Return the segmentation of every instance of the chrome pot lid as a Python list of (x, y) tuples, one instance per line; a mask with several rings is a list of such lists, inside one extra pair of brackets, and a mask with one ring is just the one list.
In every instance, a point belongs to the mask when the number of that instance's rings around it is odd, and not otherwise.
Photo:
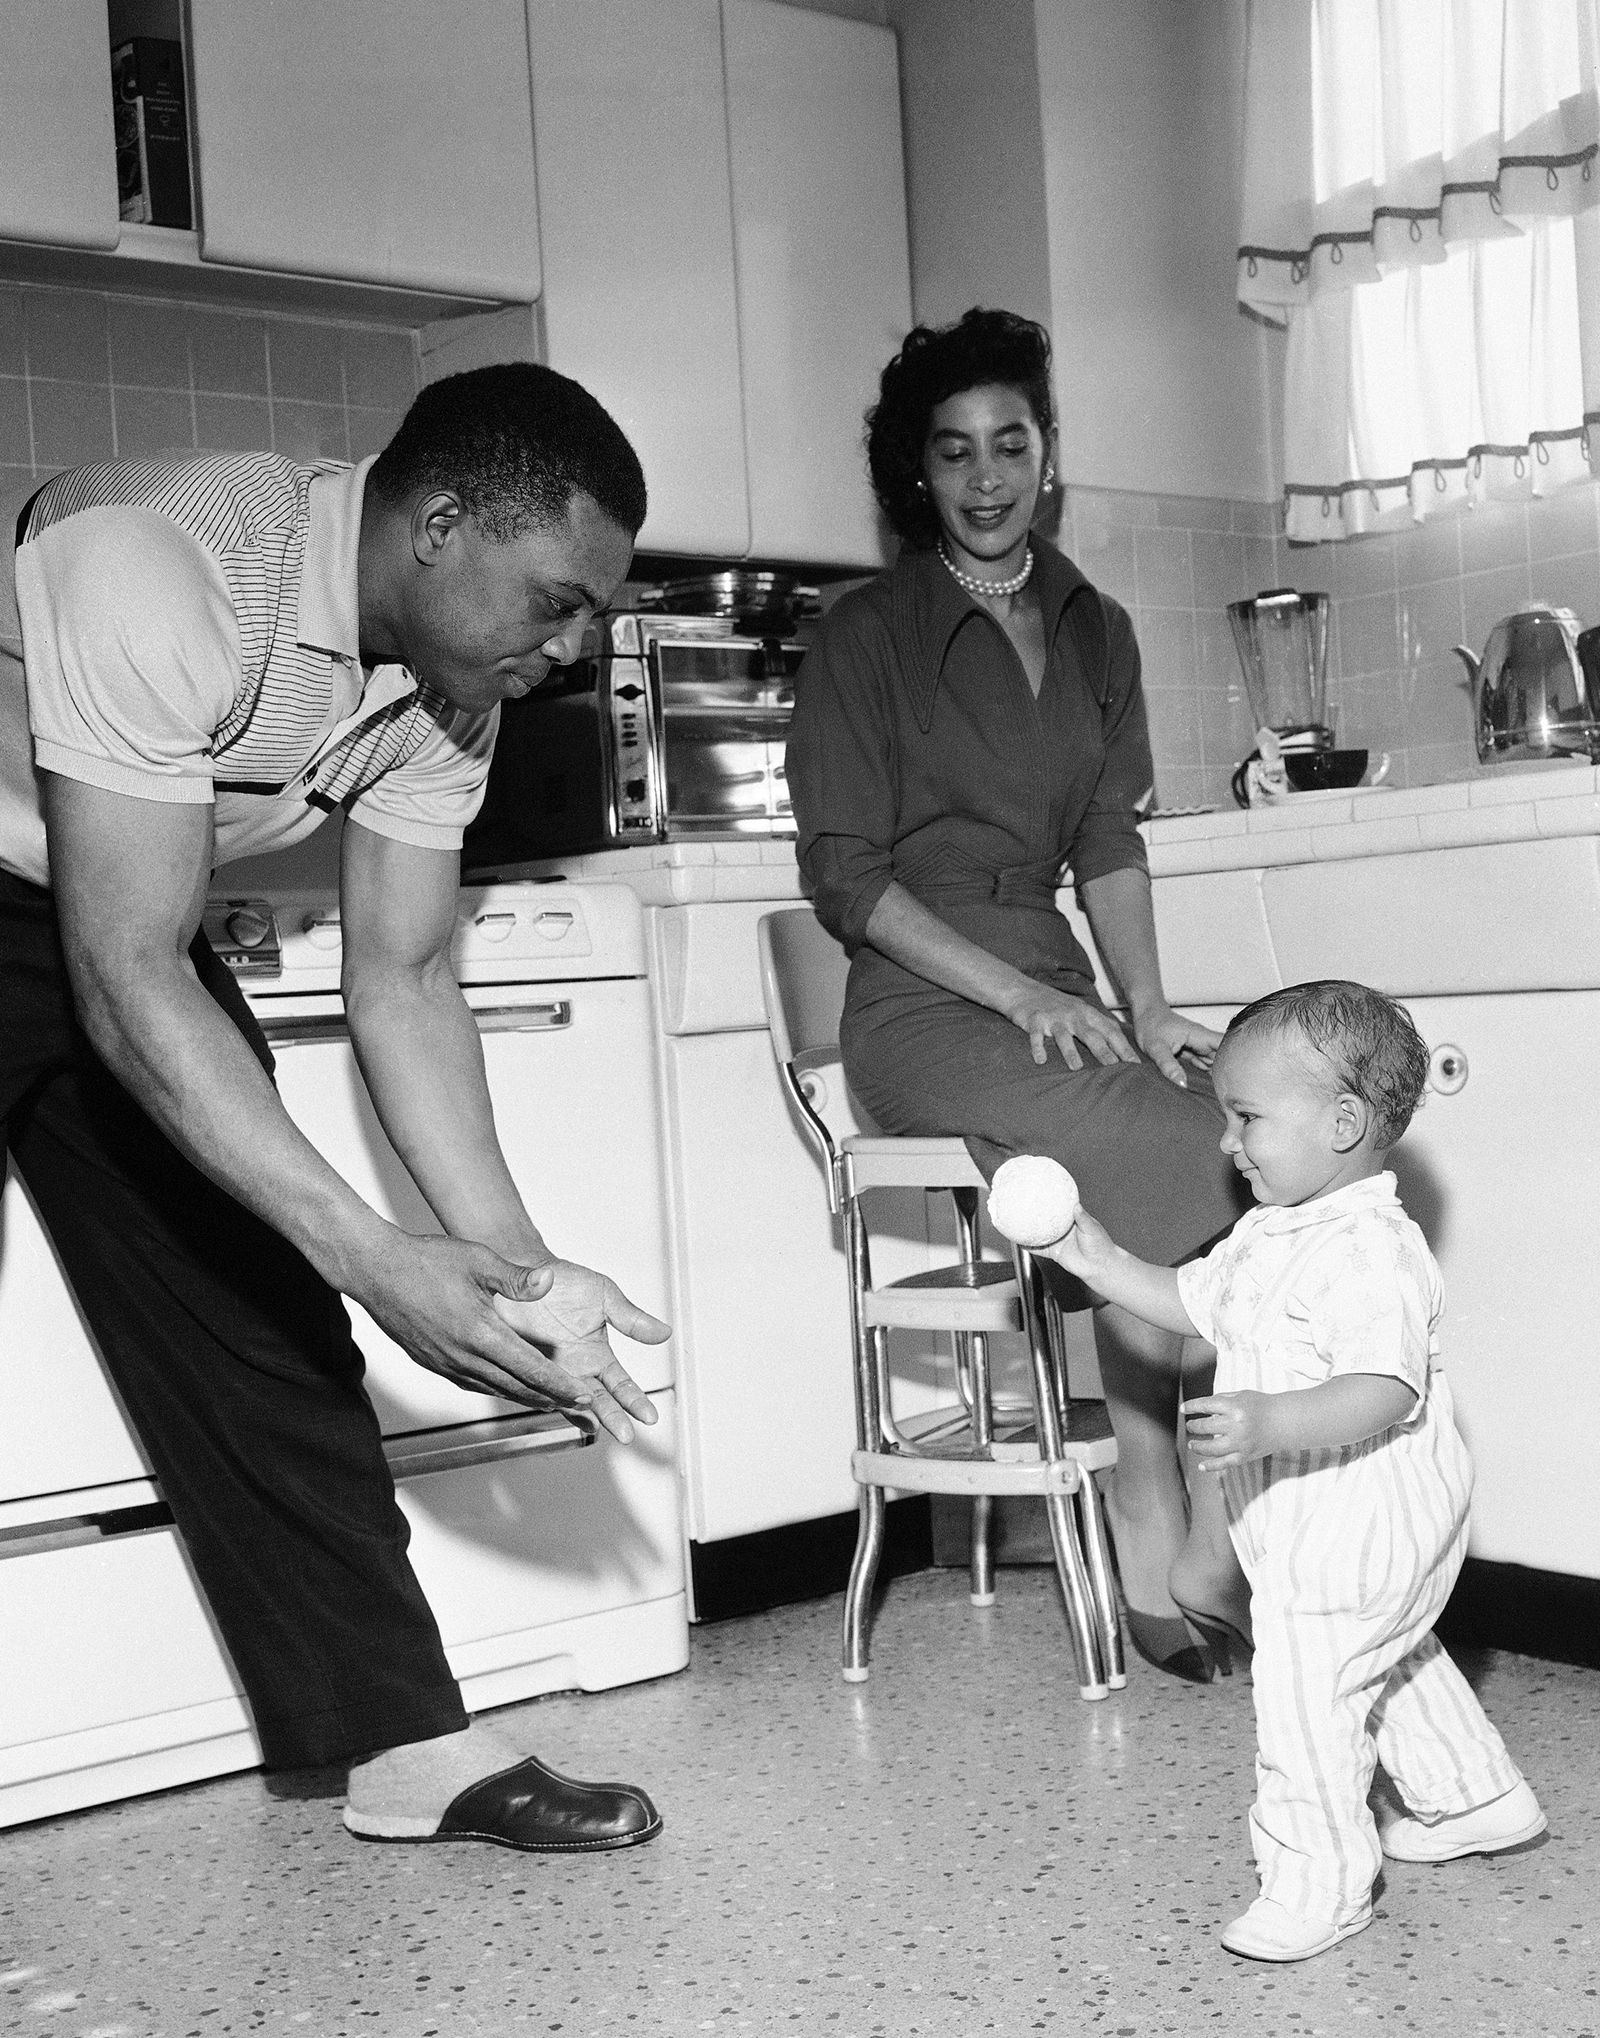
[(750, 628), (784, 629), (821, 611), (818, 590), (785, 573), (732, 569), (666, 583), (646, 591), (639, 596), (639, 608), (662, 613), (730, 619)]

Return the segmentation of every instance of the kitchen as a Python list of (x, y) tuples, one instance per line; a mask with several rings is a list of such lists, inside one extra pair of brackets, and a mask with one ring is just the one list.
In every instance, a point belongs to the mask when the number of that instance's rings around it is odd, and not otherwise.
[[(1107, 34), (1102, 9), (1080, 5), (531, 6), (533, 151), (484, 79), (504, 82), (522, 10), (474, 8), (478, 55), (394, 77), (395, 104), (368, 91), (372, 135), (406, 131), (407, 91), (436, 98), (458, 76), (479, 157), (445, 187), (407, 178), (403, 221), (374, 211), (387, 173), (350, 192), (347, 208), (312, 203), (286, 175), (271, 118), (256, 139), (273, 168), (206, 152), (206, 91), (242, 77), (286, 77), (281, 30), (192, 33), (205, 242), (139, 227), (111, 252), (65, 253), (80, 230), (52, 215), (48, 231), (11, 221), (0, 285), (0, 460), (24, 480), (88, 459), (188, 446), (359, 458), (388, 437), (421, 378), (537, 352), (588, 382), (639, 445), (654, 506), (634, 576), (662, 580), (710, 562), (796, 567), (827, 589), (877, 563), (880, 541), (862, 478), (858, 420), (877, 370), (913, 315), (942, 322), (974, 302), (1002, 303), (1045, 320), (1056, 338), (1067, 488), (1062, 543), (1131, 612), (1140, 636), (1163, 810), (1214, 807), (1151, 829), (1169, 988), (1201, 1012), (1332, 966), (1329, 927), (1405, 938), (1338, 964), (1419, 1001), (1436, 999), (1428, 1040), (1462, 1047), (1484, 1115), (1459, 1130), (1436, 1101), (1415, 1141), (1447, 1188), (1468, 1165), (1494, 1185), (1476, 1192), (1446, 1265), (1454, 1321), (1471, 1310), (1539, 1325), (1523, 1333), (1551, 1369), (1504, 1402), (1485, 1351), (1478, 1580), (1502, 1620), (1522, 1612), (1531, 1577), (1575, 1581), (1600, 1575), (1585, 1508), (1581, 1251), (1565, 1243), (1581, 1200), (1582, 1100), (1564, 1096), (1554, 1157), (1530, 1137), (1548, 1110), (1545, 1084), (1591, 995), (1593, 772), (1578, 762), (1478, 773), (1453, 647), (1537, 596), (1600, 621), (1600, 545), (1592, 490), (1491, 507), (1308, 554), (1285, 544), (1276, 509), (1281, 343), (1232, 301), (1238, 207), (1231, 107), (1242, 60), (1242, 7), (1132, 11)], [(852, 1502), (847, 1327), (840, 1263), (814, 1165), (787, 1119), (755, 977), (754, 922), (799, 898), (781, 842), (697, 842), (614, 855), (645, 860), (616, 929), (560, 927), (557, 906), (521, 900), (509, 943), (471, 914), (477, 999), (573, 1004), (605, 978), (650, 986), (632, 1116), (664, 1127), (630, 1179), (641, 1226), (636, 1298), (675, 1319), (690, 1571), (658, 1545), (635, 1605), (751, 1590), (729, 1550), (819, 1587), (834, 1521)], [(701, 1625), (626, 1675), (689, 1677), (561, 1700), (563, 1745), (579, 1762), (600, 1710), (673, 1778), (668, 1827), (701, 1817), (725, 1771), (702, 1675), (754, 1680), (770, 1701), (745, 1781), (748, 1802), (784, 1835), (794, 1887), (815, 1891), (783, 1941), (800, 1980), (807, 1931), (847, 1934), (845, 1900), (881, 1904), (883, 1925), (930, 1924), (950, 1944), (934, 1952), (939, 1990), (969, 1981), (965, 2014), (946, 2001), (920, 2025), (909, 1965), (871, 2019), (886, 2029), (973, 2029), (992, 1955), (901, 1859), (927, 1843), (893, 1798), (871, 1800), (890, 1838), (863, 1886), (829, 1865), (846, 1836), (798, 1830), (810, 1760), (835, 1777), (842, 1758), (877, 1792), (925, 1739), (942, 1698), (937, 1673), (966, 1678), (982, 1716), (985, 1674), (966, 1612), (940, 1604), (938, 1571), (892, 1589), (880, 1621), (887, 1633), (902, 1593), (926, 1626), (879, 1645), (884, 1674), (861, 1695), (842, 1691), (834, 1661), (833, 1608), (763, 1615), (750, 1663), (742, 1624)], [(1382, 791), (1322, 805), (1316, 830), (1263, 809), (1227, 812), (1229, 778), (1253, 734), (1226, 603), (1289, 582), (1327, 588), (1336, 608), (1329, 702), (1340, 732), (1389, 753)], [(1150, 1744), (1196, 1723), (1148, 1679), (1131, 1686), (1122, 1725), (1080, 1710), (1047, 1573), (1015, 1574), (1000, 1594), (1041, 1707), (1033, 1745), (1073, 1749), (1125, 1733)], [(123, 1907), (116, 1856), (163, 1846), (161, 1799), (14, 1834), (59, 1881), (93, 1848), (95, 1901)], [(189, 2028), (175, 1994), (156, 2011), (79, 2001), (68, 1972), (93, 1935), (62, 1920), (51, 1963), (19, 1956), (18, 2011), (59, 2028)], [(761, 1900), (749, 1869), (753, 1827), (717, 1829), (713, 1854), (743, 1866), (717, 1880), (709, 1911), (665, 1892), (685, 1922), (695, 2010), (715, 2016), (721, 1905)], [(1462, 1638), (1532, 1653), (1496, 1660), (1533, 1714), (1593, 1708), (1592, 1683), (1556, 1684), (1519, 1630)], [(310, 903), (285, 924), (305, 965), (282, 1018), (315, 1024), (333, 944)], [(248, 1775), (167, 1801), (199, 1833), (251, 1825), (261, 1780)], [(1127, 2002), (1118, 1910), (1075, 1893), (1104, 1999)], [(279, 1969), (286, 2017), (337, 2030), (351, 1996)], [(432, 1974), (452, 1970), (459, 2028), (496, 2028), (442, 1929), (427, 1952)], [(1019, 1756), (997, 1739), (966, 1769), (976, 1828)], [(23, 84), (14, 133), (52, 106), (34, 174), (59, 202), (56, 108)], [(839, 1452), (812, 1460), (772, 1445), (793, 1426), (798, 1385)], [(730, 1100), (768, 1171), (753, 1199), (726, 1160)], [(372, 1938), (333, 1949), (399, 2029)], [(1504, 1263), (1507, 1208), (1559, 1254)], [(613, 1680), (554, 1668), (479, 1703)], [(987, 1930), (1013, 1933), (1012, 1867), (996, 1861)], [(357, 1889), (387, 1913), (383, 1873), (328, 1870), (346, 1909)], [(22, 1493), (138, 1483), (143, 1468), (41, 1480)], [(448, 1870), (407, 1859), (409, 1892), (449, 1906)], [(300, 1833), (332, 1830), (314, 1798), (263, 1809)], [(224, 1755), (193, 1777), (252, 1761), (236, 1719), (209, 1736)], [(30, 1248), (16, 1184), (8, 1190), (6, 1276)], [(848, 1977), (802, 1984), (850, 2029)], [(603, 1992), (574, 2004), (573, 2028), (595, 2028), (613, 2006)], [(1207, 1714), (1231, 1753), (1247, 1760), (1248, 1725)], [(8, 1428), (33, 1435), (49, 1411), (8, 1401)], [(655, 2029), (695, 2028), (700, 2019), (657, 2000)], [(1458, 905), (1438, 890), (1446, 857), (1470, 882)], [(552, 1453), (544, 1470), (575, 1479), (590, 1453)], [(807, 1237), (810, 1260), (785, 1265), (773, 1239)], [(786, 207), (829, 234), (782, 237)], [(292, 1056), (339, 1056), (338, 1042), (303, 1037)], [(497, 1870), (473, 1868), (474, 1892), (498, 1900)], [(803, 1650), (799, 1672), (775, 1653), (784, 1634)], [(915, 1689), (889, 1680), (925, 1650)], [(753, 1969), (753, 1988), (776, 1990), (777, 1969)], [(462, 245), (465, 210), (488, 252)], [(991, 169), (997, 131), (1007, 137), (1003, 177)]]

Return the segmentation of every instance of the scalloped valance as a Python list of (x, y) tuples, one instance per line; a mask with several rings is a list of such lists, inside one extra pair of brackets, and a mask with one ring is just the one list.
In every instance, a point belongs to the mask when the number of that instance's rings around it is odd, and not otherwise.
[(1318, 540), (1394, 525), (1492, 495), (1546, 494), (1600, 470), (1590, 431), (1600, 417), (1600, 0), (1251, 0), (1247, 46), (1245, 177), (1237, 283), (1240, 304), (1289, 333), (1284, 431), (1286, 524), (1291, 539)]

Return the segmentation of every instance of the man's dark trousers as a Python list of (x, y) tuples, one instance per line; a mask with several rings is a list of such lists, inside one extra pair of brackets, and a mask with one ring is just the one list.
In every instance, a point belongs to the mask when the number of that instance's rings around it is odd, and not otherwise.
[[(30, 1190), (153, 1468), (247, 1694), (268, 1766), (312, 1766), (452, 1731), (466, 1719), (431, 1613), (405, 1555), (409, 1531), (395, 1497), (343, 1304), (299, 1252), (185, 1161), (97, 1058), (76, 1022), (51, 894), (0, 870), (0, 1118), (5, 1145)], [(198, 937), (190, 955), (203, 983), (270, 1071), (271, 1053), (234, 980)], [(5, 1351), (0, 1365), (48, 1365), (49, 1353)]]

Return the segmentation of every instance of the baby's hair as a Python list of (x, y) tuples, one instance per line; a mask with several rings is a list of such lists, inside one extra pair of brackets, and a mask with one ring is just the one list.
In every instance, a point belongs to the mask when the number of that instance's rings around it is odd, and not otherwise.
[(1430, 1053), (1404, 1007), (1380, 992), (1352, 981), (1320, 980), (1280, 989), (1242, 1008), (1227, 1025), (1227, 1039), (1247, 1034), (1298, 1035), (1330, 1064), (1340, 1087), (1359, 1097), (1373, 1110), (1379, 1150), (1387, 1150), (1403, 1135), (1422, 1098), (1428, 1076)]

